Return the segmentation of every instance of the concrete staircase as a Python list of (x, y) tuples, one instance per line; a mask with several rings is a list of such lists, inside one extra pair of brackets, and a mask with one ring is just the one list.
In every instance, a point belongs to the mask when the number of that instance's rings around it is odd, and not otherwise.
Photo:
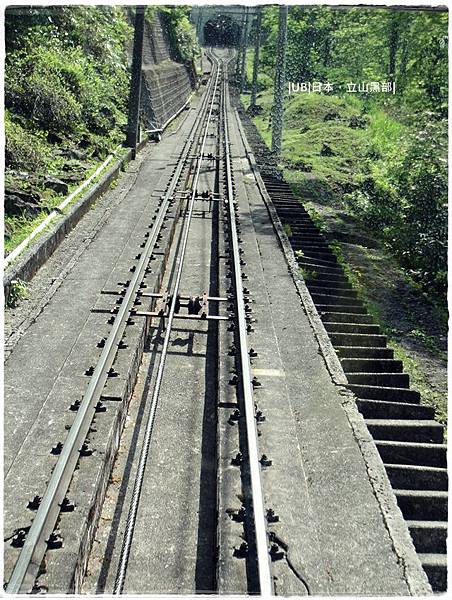
[(445, 591), (447, 584), (446, 546), (447, 526), (447, 490), (446, 447), (443, 443), (443, 426), (434, 420), (434, 408), (421, 404), (420, 393), (410, 388), (409, 376), (403, 372), (403, 362), (395, 359), (393, 350), (387, 347), (387, 340), (350, 283), (323, 235), (299, 201), (294, 197), (288, 184), (274, 176), (264, 175), (263, 180), (282, 223), (290, 233), (290, 240), (315, 305), (340, 360), (351, 389), (357, 397), (357, 405), (377, 446), (396, 496), (398, 504), (407, 523), (415, 546), (433, 589), (437, 591)]

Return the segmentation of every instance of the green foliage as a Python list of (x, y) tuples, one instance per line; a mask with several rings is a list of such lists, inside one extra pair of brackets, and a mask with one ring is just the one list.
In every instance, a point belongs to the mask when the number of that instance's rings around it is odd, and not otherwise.
[(292, 237), (292, 230), (290, 224), (283, 224), (283, 228), (286, 235), (289, 239)]
[(29, 120), (33, 126), (42, 130), (80, 136), (86, 132), (108, 137), (114, 129), (124, 124), (124, 116), (128, 87), (128, 80), (125, 42), (130, 31), (123, 15), (116, 8), (68, 7), (50, 10), (52, 22), (47, 26), (39, 24), (22, 32), (21, 47), (14, 50), (8, 48), (5, 69), (5, 104), (7, 108)]
[(179, 6), (165, 6), (159, 7), (159, 11), (162, 17), (162, 21), (167, 29), (169, 37), (173, 47), (176, 51), (178, 60), (182, 61), (193, 60), (200, 52), (195, 29), (188, 19), (191, 11), (191, 6), (177, 5)]
[(27, 298), (28, 294), (28, 290), (26, 284), (21, 279), (11, 281), (10, 289), (7, 300), (7, 305), (9, 308), (13, 308), (17, 306), (21, 300)]
[(393, 171), (394, 184), (397, 196), (401, 199), (401, 209), (396, 226), (392, 225), (387, 233), (392, 246), (404, 264), (411, 269), (413, 275), (427, 285), (431, 285), (439, 292), (446, 293), (447, 283), (447, 204), (448, 200), (447, 157), (447, 131), (445, 122), (426, 122), (423, 128), (410, 139), (406, 151), (395, 165)]
[[(288, 24), (287, 67), (286, 80), (296, 82), (328, 81), (346, 88), (347, 82), (396, 81), (397, 95), (381, 94), (380, 101), (402, 108), (408, 106), (410, 114), (430, 110), (442, 116), (447, 115), (448, 79), (447, 43), (448, 29), (448, 14), (423, 11), (403, 11), (375, 10), (360, 7), (344, 10), (339, 10), (325, 6), (310, 7), (302, 6), (290, 6)], [(266, 42), (262, 49), (262, 66), (267, 75), (273, 76), (278, 19), (278, 7), (271, 6), (264, 9), (263, 30)]]
[[(335, 94), (295, 93), (286, 96), (284, 122), (282, 164), (286, 176), (304, 200), (311, 198), (344, 208), (382, 238), (410, 276), (427, 290), (445, 298), (447, 246), (447, 147), (446, 128), (448, 81), (447, 41), (448, 14), (425, 11), (375, 10), (360, 7), (344, 10), (323, 6), (313, 7), (291, 6), (289, 12), (286, 80), (294, 82), (331, 82)], [(261, 76), (273, 79), (279, 7), (269, 6), (264, 9)], [(273, 92), (266, 79), (266, 89), (257, 97), (264, 111), (253, 119), (266, 143), (271, 144), (271, 111)], [(396, 81), (396, 94), (347, 93), (347, 82)]]
[(16, 170), (33, 171), (47, 171), (52, 157), (51, 150), (46, 140), (44, 132), (38, 131), (34, 132), (22, 126), (19, 120), (14, 120), (9, 110), (5, 110), (5, 159), (6, 165)]
[(50, 176), (64, 179), (72, 190), (123, 137), (129, 86), (127, 47), (133, 33), (122, 7), (69, 6), (29, 7), (11, 6), (7, 8), (5, 15), (6, 56), (5, 61), (5, 181), (7, 186), (37, 195), (41, 199), (32, 212), (19, 215), (5, 215), (5, 249), (8, 253), (29, 234), (61, 200), (57, 193), (45, 187), (45, 180)]

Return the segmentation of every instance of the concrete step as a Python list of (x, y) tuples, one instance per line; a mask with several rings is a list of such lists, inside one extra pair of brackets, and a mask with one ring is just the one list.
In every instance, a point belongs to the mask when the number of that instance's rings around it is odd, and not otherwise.
[(324, 252), (329, 254), (329, 249), (327, 245), (320, 242), (319, 241), (307, 240), (302, 239), (301, 237), (293, 234), (289, 238), (292, 244), (292, 245), (296, 243), (301, 250), (307, 254), (307, 251)]
[[(302, 227), (307, 224), (308, 225), (316, 227), (311, 218), (307, 212), (303, 213), (298, 209), (299, 205), (292, 203), (287, 202), (282, 205), (285, 208), (297, 207), (296, 213), (289, 217), (289, 221), (286, 223), (292, 226), (294, 225), (298, 227)], [(280, 209), (279, 203), (276, 208), (278, 212)]]
[(388, 387), (382, 386), (354, 384), (349, 383), (348, 388), (355, 393), (358, 398), (365, 399), (381, 400), (389, 402), (393, 401), (397, 402), (420, 403), (420, 395), (419, 391), (403, 388)]
[(419, 553), (419, 558), (422, 566), (427, 575), (428, 578), (434, 592), (446, 592), (447, 588), (447, 555), (440, 553)]
[(400, 402), (389, 402), (380, 400), (358, 399), (356, 401), (359, 410), (365, 418), (372, 419), (415, 419), (419, 420), (423, 419), (430, 420), (434, 420), (435, 412), (433, 407), (423, 405)]
[(298, 238), (297, 241), (300, 242), (306, 242), (327, 244), (326, 240), (321, 234), (315, 233), (309, 233), (302, 229), (299, 229), (297, 225), (292, 226), (292, 233)]
[(448, 480), (447, 469), (439, 467), (385, 463), (384, 465), (391, 484), (394, 489), (409, 489), (430, 490), (447, 491), (448, 487)]
[(293, 237), (297, 238), (300, 241), (309, 241), (313, 243), (320, 243), (328, 247), (327, 242), (321, 234), (319, 230), (313, 231), (310, 235), (311, 239), (309, 240), (306, 239), (308, 227), (311, 231), (313, 227), (316, 227), (308, 217), (305, 219), (297, 219), (291, 218), (289, 223), (287, 223), (291, 228)]
[(415, 442), (437, 443), (441, 444), (443, 441), (443, 435), (444, 427), (435, 421), (431, 420), (401, 419), (366, 419), (365, 421), (368, 428), (373, 437), (380, 440), (391, 440)]
[(330, 338), (334, 346), (346, 346), (355, 345), (361, 347), (365, 346), (370, 347), (386, 347), (387, 338), (383, 335), (350, 333), (331, 333)]
[(330, 264), (334, 266), (338, 264), (335, 256), (331, 253), (327, 251), (323, 252), (318, 250), (312, 250), (307, 248), (303, 248), (299, 242), (293, 241), (291, 240), (292, 247), (303, 252), (304, 257), (315, 259), (321, 262), (321, 264)]
[(343, 275), (324, 274), (320, 272), (316, 275), (316, 280), (323, 285), (331, 283), (332, 285), (336, 284), (350, 286), (351, 288), (351, 285), (347, 278)]
[(394, 355), (394, 351), (389, 348), (375, 348), (369, 347), (347, 346), (336, 346), (335, 350), (340, 358), (370, 358), (392, 359)]
[(320, 315), (323, 322), (343, 323), (352, 324), (374, 324), (373, 317), (369, 315), (358, 315), (354, 314), (337, 312), (333, 311), (329, 311), (327, 312), (321, 312)]
[(344, 358), (340, 357), (341, 363), (343, 368), (346, 373), (361, 372), (365, 373), (370, 372), (374, 373), (378, 372), (387, 373), (401, 373), (403, 370), (403, 364), (401, 360), (385, 359), (363, 358)]
[[(302, 260), (307, 262), (309, 264), (314, 264), (320, 267), (321, 266), (331, 269), (335, 269), (335, 272), (342, 273), (342, 269), (338, 265), (336, 261), (329, 260), (325, 260), (320, 257), (314, 256), (311, 254), (304, 253), (304, 255), (298, 258), (298, 261)], [(294, 251), (301, 250), (299, 246), (295, 241), (291, 244)]]
[(310, 280), (311, 283), (327, 290), (331, 293), (331, 290), (353, 290), (352, 286), (346, 279), (340, 280), (333, 280), (329, 278), (325, 277), (321, 278), (318, 274), (314, 279)]
[(274, 202), (277, 212), (281, 219), (290, 226), (292, 222), (296, 222), (301, 221), (302, 225), (307, 222), (312, 223), (312, 222), (307, 213), (303, 214), (300, 214), (300, 205), (295, 201), (291, 201), (290, 199), (287, 199), (275, 202)]
[(311, 258), (305, 256), (297, 258), (297, 261), (300, 266), (316, 272), (321, 273), (328, 275), (334, 275), (343, 276), (343, 270), (339, 267), (333, 267), (330, 265), (321, 264), (318, 260)]
[(350, 298), (345, 296), (339, 295), (312, 293), (310, 292), (312, 298), (314, 302), (322, 305), (333, 306), (341, 306), (345, 305), (356, 306), (361, 307), (363, 303), (355, 298)]
[(356, 299), (357, 295), (356, 291), (352, 289), (337, 288), (333, 288), (327, 287), (320, 285), (314, 280), (308, 280), (308, 286), (310, 293), (320, 294), (325, 295), (331, 295), (337, 297), (346, 297)]
[(296, 199), (294, 197), (290, 191), (283, 193), (278, 193), (278, 197), (272, 198), (273, 203), (278, 207), (281, 205), (283, 206), (287, 204), (293, 205), (302, 210), (302, 204)]
[(348, 383), (354, 384), (402, 388), (409, 388), (409, 375), (404, 373), (353, 373), (347, 374)]
[(406, 520), (442, 520), (447, 521), (448, 495), (447, 491), (427, 490), (406, 490), (394, 489), (398, 505), (401, 510), (403, 515)]
[(421, 465), (446, 468), (446, 452), (447, 446), (442, 444), (433, 444), (413, 442), (392, 441), (382, 440), (374, 440), (377, 448), (384, 463), (395, 464)]
[(356, 305), (335, 305), (333, 306), (319, 303), (318, 305), (316, 302), (316, 307), (319, 314), (330, 312), (336, 312), (347, 313), (353, 315), (363, 315), (367, 314), (366, 308), (361, 303)]
[(335, 333), (346, 333), (369, 334), (380, 334), (380, 326), (375, 324), (357, 323), (331, 322), (326, 321), (324, 324), (325, 328), (328, 332)]
[(431, 521), (409, 520), (408, 519), (407, 524), (417, 552), (420, 553), (436, 553), (445, 554), (447, 550), (446, 544), (447, 536), (447, 523), (443, 521)]

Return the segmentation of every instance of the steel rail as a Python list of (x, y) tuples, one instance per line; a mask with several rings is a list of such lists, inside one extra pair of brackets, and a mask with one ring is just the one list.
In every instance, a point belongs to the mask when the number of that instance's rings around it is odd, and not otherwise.
[(192, 185), (192, 192), (185, 222), (181, 248), (178, 258), (177, 272), (172, 294), (172, 298), (168, 315), (167, 325), (151, 401), (149, 414), (147, 419), (145, 432), (127, 519), (116, 578), (114, 585), (113, 594), (117, 595), (121, 594), (124, 586), (135, 527), (146, 465), (149, 452), (156, 412), (164, 371), (165, 363), (175, 312), (179, 287), (183, 270), (191, 220), (197, 192), (196, 190), (203, 158), (204, 150), (214, 105), (220, 72), (217, 65), (210, 106), (206, 121), (205, 129), (197, 161), (197, 165)]
[(200, 108), (200, 117), (196, 119), (181, 152), (177, 168), (172, 177), (169, 188), (165, 194), (150, 235), (143, 250), (138, 264), (130, 283), (83, 398), (73, 424), (68, 434), (35, 517), (33, 521), (13, 570), (6, 589), (7, 594), (27, 593), (31, 592), (47, 548), (47, 541), (52, 533), (60, 512), (60, 507), (65, 497), (77, 463), (80, 457), (79, 451), (88, 434), (89, 428), (95, 413), (95, 406), (101, 395), (120, 343), (140, 284), (144, 277), (146, 269), (174, 191), (180, 177), (208, 102), (210, 90), (206, 90), (205, 96)]
[(258, 436), (256, 424), (251, 371), (248, 349), (245, 305), (241, 272), (238, 236), (236, 224), (236, 212), (234, 204), (234, 193), (232, 183), (232, 170), (227, 112), (227, 100), (228, 82), (225, 68), (223, 99), (224, 147), (226, 169), (227, 199), (230, 234), (232, 249), (234, 284), (237, 314), (237, 322), (239, 342), (241, 379), (245, 411), (246, 433), (249, 461), (254, 525), (260, 593), (264, 598), (273, 594), (273, 582), (270, 567), (270, 561), (261, 478), (258, 444)]

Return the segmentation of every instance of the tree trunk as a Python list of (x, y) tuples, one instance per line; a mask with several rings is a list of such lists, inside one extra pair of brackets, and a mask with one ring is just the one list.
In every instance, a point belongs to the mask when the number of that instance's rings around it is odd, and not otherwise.
[(396, 65), (397, 53), (399, 42), (399, 22), (397, 14), (393, 14), (389, 16), (391, 17), (389, 31), (389, 53), (388, 76), (388, 80), (392, 82), (395, 78), (396, 72)]

